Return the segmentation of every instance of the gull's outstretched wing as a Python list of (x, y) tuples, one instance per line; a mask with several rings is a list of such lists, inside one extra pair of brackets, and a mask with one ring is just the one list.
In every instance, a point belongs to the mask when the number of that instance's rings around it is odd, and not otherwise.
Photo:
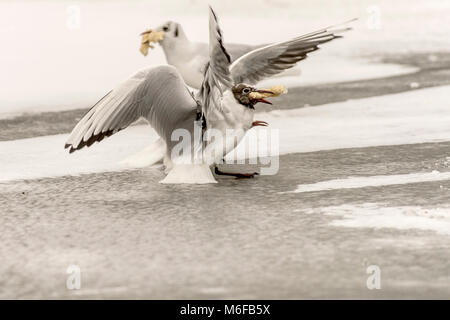
[(65, 148), (70, 148), (70, 153), (98, 142), (127, 127), (141, 117), (146, 118), (161, 137), (167, 142), (173, 131), (179, 127), (181, 123), (190, 119), (195, 120), (196, 105), (177, 70), (170, 65), (143, 69), (111, 91), (92, 107), (73, 129), (66, 143)]
[(224, 91), (232, 86), (231, 74), (230, 73), (229, 68), (231, 64), (231, 58), (223, 44), (223, 38), (216, 14), (210, 6), (209, 17), (209, 51), (210, 61), (206, 67), (205, 76), (199, 94), (202, 104), (202, 112), (207, 113), (208, 109), (212, 107), (220, 108), (219, 102), (220, 98)]
[(223, 44), (223, 37), (222, 32), (219, 25), (217, 16), (210, 6), (209, 17), (209, 42), (210, 70), (216, 83), (222, 86), (227, 87), (231, 87), (231, 80), (229, 68), (231, 64), (231, 58)]
[(234, 43), (227, 43), (226, 42), (225, 47), (231, 58), (232, 63), (242, 56), (252, 51), (267, 45), (253, 45)]
[(286, 69), (293, 67), (297, 62), (306, 58), (308, 53), (318, 50), (318, 46), (322, 44), (341, 37), (340, 33), (350, 30), (350, 28), (343, 28), (339, 29), (332, 26), (286, 41), (265, 46), (252, 51), (242, 56), (231, 64), (230, 70), (234, 83), (240, 83), (255, 84), (261, 80), (279, 73)]

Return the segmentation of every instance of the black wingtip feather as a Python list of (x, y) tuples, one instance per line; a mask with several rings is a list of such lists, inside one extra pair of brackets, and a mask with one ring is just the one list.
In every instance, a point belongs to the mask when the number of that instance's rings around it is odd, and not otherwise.
[(213, 14), (215, 20), (217, 21), (217, 17), (214, 10), (213, 9), (211, 5), (209, 5), (210, 12)]
[(210, 4), (209, 6), (210, 12), (211, 12), (213, 16), (216, 23), (216, 28), (217, 32), (219, 35), (218, 41), (221, 48), (229, 64), (230, 62), (231, 64), (231, 57), (227, 51), (223, 44), (222, 37), (223, 37), (219, 24), (217, 16)]
[(103, 140), (105, 137), (109, 137), (122, 129), (118, 129), (120, 130), (109, 130), (92, 136), (86, 141), (82, 140), (78, 146), (75, 149), (72, 144), (67, 144), (65, 145), (65, 149), (69, 148), (70, 146), (69, 154), (70, 154), (85, 147), (89, 147), (93, 145), (95, 142), (99, 142)]

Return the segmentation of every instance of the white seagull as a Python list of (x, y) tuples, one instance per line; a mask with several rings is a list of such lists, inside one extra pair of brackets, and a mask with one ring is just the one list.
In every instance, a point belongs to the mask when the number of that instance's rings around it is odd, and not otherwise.
[[(209, 50), (210, 60), (206, 67), (203, 81), (199, 92), (194, 96), (189, 91), (179, 71), (173, 66), (160, 66), (143, 69), (111, 91), (92, 107), (73, 129), (64, 147), (69, 149), (70, 153), (100, 141), (124, 129), (140, 118), (145, 118), (160, 136), (160, 142), (164, 147), (164, 152), (159, 159), (164, 160), (167, 176), (160, 182), (165, 183), (216, 183), (211, 171), (211, 167), (233, 149), (244, 136), (246, 131), (254, 126), (267, 124), (260, 121), (253, 121), (255, 104), (259, 102), (271, 103), (261, 98), (253, 98), (252, 92), (267, 93), (267, 90), (258, 90), (252, 86), (257, 82), (292, 67), (300, 60), (306, 58), (307, 54), (318, 49), (318, 45), (340, 37), (337, 33), (348, 29), (333, 30), (326, 28), (291, 40), (270, 45), (249, 52), (232, 63), (230, 56), (223, 44), (222, 34), (214, 11), (210, 7), (209, 30)], [(195, 136), (196, 124), (199, 119), (203, 120), (204, 130), (215, 129), (223, 134), (224, 140), (214, 146), (214, 157), (205, 159), (200, 163), (178, 161), (184, 156), (174, 152), (179, 146), (179, 141), (173, 137), (175, 131), (188, 132), (191, 137)], [(194, 139), (189, 146), (194, 154), (197, 147), (203, 143)], [(235, 130), (239, 135), (227, 135), (228, 130)], [(221, 173), (216, 167), (216, 173)]]

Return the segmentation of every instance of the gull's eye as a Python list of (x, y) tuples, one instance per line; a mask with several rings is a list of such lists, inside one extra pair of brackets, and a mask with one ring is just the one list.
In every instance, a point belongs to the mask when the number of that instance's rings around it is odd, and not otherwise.
[(165, 26), (163, 27), (163, 31), (167, 32), (169, 29), (169, 27)]
[(248, 88), (244, 88), (242, 92), (245, 94), (249, 94), (251, 90)]

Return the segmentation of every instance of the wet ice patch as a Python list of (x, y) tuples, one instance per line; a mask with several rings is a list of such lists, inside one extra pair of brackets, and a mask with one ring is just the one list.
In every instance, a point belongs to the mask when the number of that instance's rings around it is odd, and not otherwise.
[(450, 180), (450, 172), (445, 172), (433, 171), (431, 172), (427, 172), (393, 175), (380, 175), (374, 176), (352, 177), (323, 181), (311, 184), (301, 184), (293, 191), (288, 192), (291, 193), (299, 193), (320, 191), (333, 190), (358, 188), (371, 187), (378, 187), (383, 186), (404, 184), (425, 182), (446, 180)]
[(358, 205), (346, 205), (325, 207), (307, 210), (307, 213), (318, 213), (333, 216), (338, 216), (340, 219), (333, 220), (330, 225), (339, 227), (362, 228), (375, 228), (373, 229), (386, 228), (405, 230), (413, 229), (420, 230), (433, 231), (439, 234), (446, 235), (450, 235), (450, 207), (436, 208), (427, 208), (416, 206), (384, 207), (382, 204), (370, 203)]

